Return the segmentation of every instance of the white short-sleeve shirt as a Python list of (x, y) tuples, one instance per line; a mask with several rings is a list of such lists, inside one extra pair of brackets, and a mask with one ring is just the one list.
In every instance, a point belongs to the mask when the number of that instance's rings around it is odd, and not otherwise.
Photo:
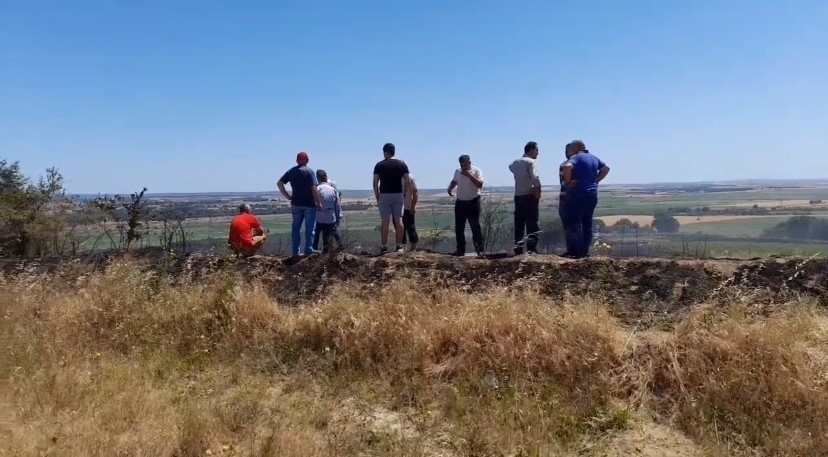
[[(455, 170), (453, 181), (457, 183), (457, 200), (467, 201), (477, 198), (481, 193), (481, 189), (477, 188), (471, 180), (462, 174), (462, 170), (459, 168)], [(481, 171), (476, 167), (472, 165), (469, 170), (469, 173), (477, 179), (483, 182), (483, 177)]]

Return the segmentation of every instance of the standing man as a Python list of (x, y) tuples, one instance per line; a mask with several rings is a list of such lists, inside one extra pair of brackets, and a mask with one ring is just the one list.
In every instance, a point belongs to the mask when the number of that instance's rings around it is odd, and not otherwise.
[[(297, 165), (288, 170), (277, 183), (279, 189), (283, 196), (291, 202), (292, 224), (292, 256), (300, 256), (301, 232), (303, 221), (305, 226), (305, 254), (315, 253), (313, 246), (317, 209), (322, 209), (320, 198), (316, 187), (318, 183), (316, 175), (307, 165), (309, 161), (308, 153), (300, 152), (296, 159)], [(287, 192), (285, 186), (289, 182), (291, 186), (292, 195)]]
[(566, 252), (561, 256), (564, 257), (571, 258), (575, 257), (576, 248), (573, 240), (572, 231), (567, 227), (566, 208), (566, 196), (568, 188), (565, 184), (564, 177), (564, 168), (570, 157), (574, 154), (572, 151), (572, 143), (568, 143), (565, 147), (565, 161), (560, 164), (559, 171), (560, 186), (559, 199), (559, 215), (562, 225), (562, 229), (564, 233), (566, 246)]
[(403, 216), (402, 220), (404, 229), (402, 242), (404, 246), (408, 242), (410, 242), (409, 251), (416, 251), (419, 238), (417, 233), (415, 220), (416, 208), (418, 201), (418, 189), (415, 178), (409, 174), (409, 186), (406, 186)]
[(318, 169), (316, 173), (318, 183), (317, 190), (323, 207), (317, 211), (313, 251), (319, 251), (319, 239), (322, 238), (324, 245), (324, 252), (333, 252), (332, 241), (336, 241), (338, 250), (342, 248), (342, 241), (337, 231), (337, 227), (341, 217), (341, 204), (338, 190), (329, 183), (327, 174), (324, 170)]
[(244, 203), (239, 206), (239, 214), (233, 218), (231, 222), (228, 243), (229, 247), (237, 254), (248, 257), (256, 254), (263, 245), (267, 237), (258, 218), (252, 214), (252, 209), (249, 204)]
[(454, 196), (453, 190), (457, 189), (455, 205), (455, 219), (456, 251), (451, 255), (458, 256), (464, 256), (466, 251), (465, 226), (467, 220), (471, 229), (473, 242), (477, 256), (482, 256), (484, 252), (484, 241), (480, 224), (481, 202), (481, 190), (484, 183), (481, 171), (471, 163), (470, 156), (462, 154), (459, 158), (460, 167), (455, 170), (454, 176), (448, 187), (448, 195)]
[(582, 141), (576, 140), (570, 143), (571, 156), (564, 166), (564, 184), (567, 188), (567, 201), (565, 215), (567, 221), (565, 225), (572, 230), (573, 244), (576, 250), (573, 254), (578, 258), (587, 258), (593, 235), (593, 216), (597, 203), (598, 185), (608, 174), (610, 169), (602, 160), (590, 153)]
[(536, 166), (536, 160), (539, 153), (538, 144), (532, 140), (524, 146), (524, 153), (522, 157), (515, 160), (509, 167), (514, 176), (515, 187), (514, 237), (515, 241), (514, 252), (516, 256), (524, 253), (524, 244), (527, 253), (537, 253), (537, 247), (539, 228), (539, 201), (541, 197), (541, 184)]
[(381, 244), (380, 255), (388, 252), (387, 244), (390, 224), (393, 219), (396, 238), (396, 252), (402, 252), (403, 231), (402, 216), (404, 204), (404, 196), (406, 189), (410, 184), (409, 170), (405, 162), (394, 158), (395, 154), (395, 146), (391, 143), (386, 143), (383, 147), (384, 160), (377, 163), (374, 168), (373, 187), (381, 219)]
[[(344, 210), (342, 210), (342, 192), (338, 188), (337, 184), (334, 180), (328, 179), (328, 183), (336, 189), (339, 197), (340, 203), (340, 207), (339, 218), (336, 223), (335, 227), (338, 239), (341, 240), (341, 234), (339, 233), (339, 229), (342, 224), (344, 220)], [(344, 244), (340, 241), (340, 248), (344, 248)]]

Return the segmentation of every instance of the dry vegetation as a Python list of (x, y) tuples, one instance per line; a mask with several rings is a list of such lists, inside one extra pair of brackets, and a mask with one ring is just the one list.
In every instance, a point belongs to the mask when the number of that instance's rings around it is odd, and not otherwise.
[(787, 295), (772, 308), (754, 307), (753, 297), (735, 284), (723, 284), (715, 297), (697, 305), (667, 329), (619, 321), (602, 299), (570, 294), (553, 298), (536, 287), (494, 286), (465, 292), (449, 285), (428, 286), (409, 278), (392, 279), (386, 287), (342, 283), (301, 306), (285, 306), (262, 282), (250, 282), (227, 269), (192, 279), (164, 275), (122, 260), (101, 270), (74, 267), (70, 275), (24, 271), (4, 276), (1, 292), (3, 349), (0, 455), (196, 456), (201, 455), (347, 456), (352, 455), (532, 456), (553, 455), (826, 455), (828, 446), (828, 317), (814, 299)]

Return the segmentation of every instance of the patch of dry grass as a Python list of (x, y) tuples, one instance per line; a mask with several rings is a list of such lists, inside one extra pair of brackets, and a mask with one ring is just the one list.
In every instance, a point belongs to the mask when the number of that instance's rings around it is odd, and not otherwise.
[(826, 448), (828, 325), (823, 311), (800, 304), (767, 319), (740, 308), (722, 312), (707, 307), (689, 316), (670, 333), (623, 328), (601, 304), (582, 297), (559, 303), (530, 292), (497, 289), (474, 295), (444, 288), (426, 293), (414, 282), (397, 281), (368, 298), (345, 285), (314, 306), (292, 308), (281, 306), (264, 291), (226, 274), (178, 285), (126, 262), (97, 273), (70, 278), (24, 277), (3, 280), (0, 298), (4, 347), (10, 348), (2, 369), (2, 410), (9, 416), (0, 426), (4, 439), (0, 451), (13, 455), (304, 455), (606, 455), (618, 443), (636, 443), (635, 430), (670, 430), (651, 455), (672, 451), (681, 455), (740, 453), (791, 455), (817, 454)]

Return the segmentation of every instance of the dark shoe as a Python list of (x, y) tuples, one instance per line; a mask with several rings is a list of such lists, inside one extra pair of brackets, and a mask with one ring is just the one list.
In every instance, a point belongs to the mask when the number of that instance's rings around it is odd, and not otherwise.
[(383, 246), (380, 248), (379, 255), (382, 255), (388, 253), (388, 249), (387, 246)]
[(514, 248), (514, 254), (517, 255), (522, 255), (524, 251), (523, 252), (523, 248)]
[(451, 253), (452, 256), (461, 257), (465, 256), (465, 252), (463, 251), (457, 250)]

